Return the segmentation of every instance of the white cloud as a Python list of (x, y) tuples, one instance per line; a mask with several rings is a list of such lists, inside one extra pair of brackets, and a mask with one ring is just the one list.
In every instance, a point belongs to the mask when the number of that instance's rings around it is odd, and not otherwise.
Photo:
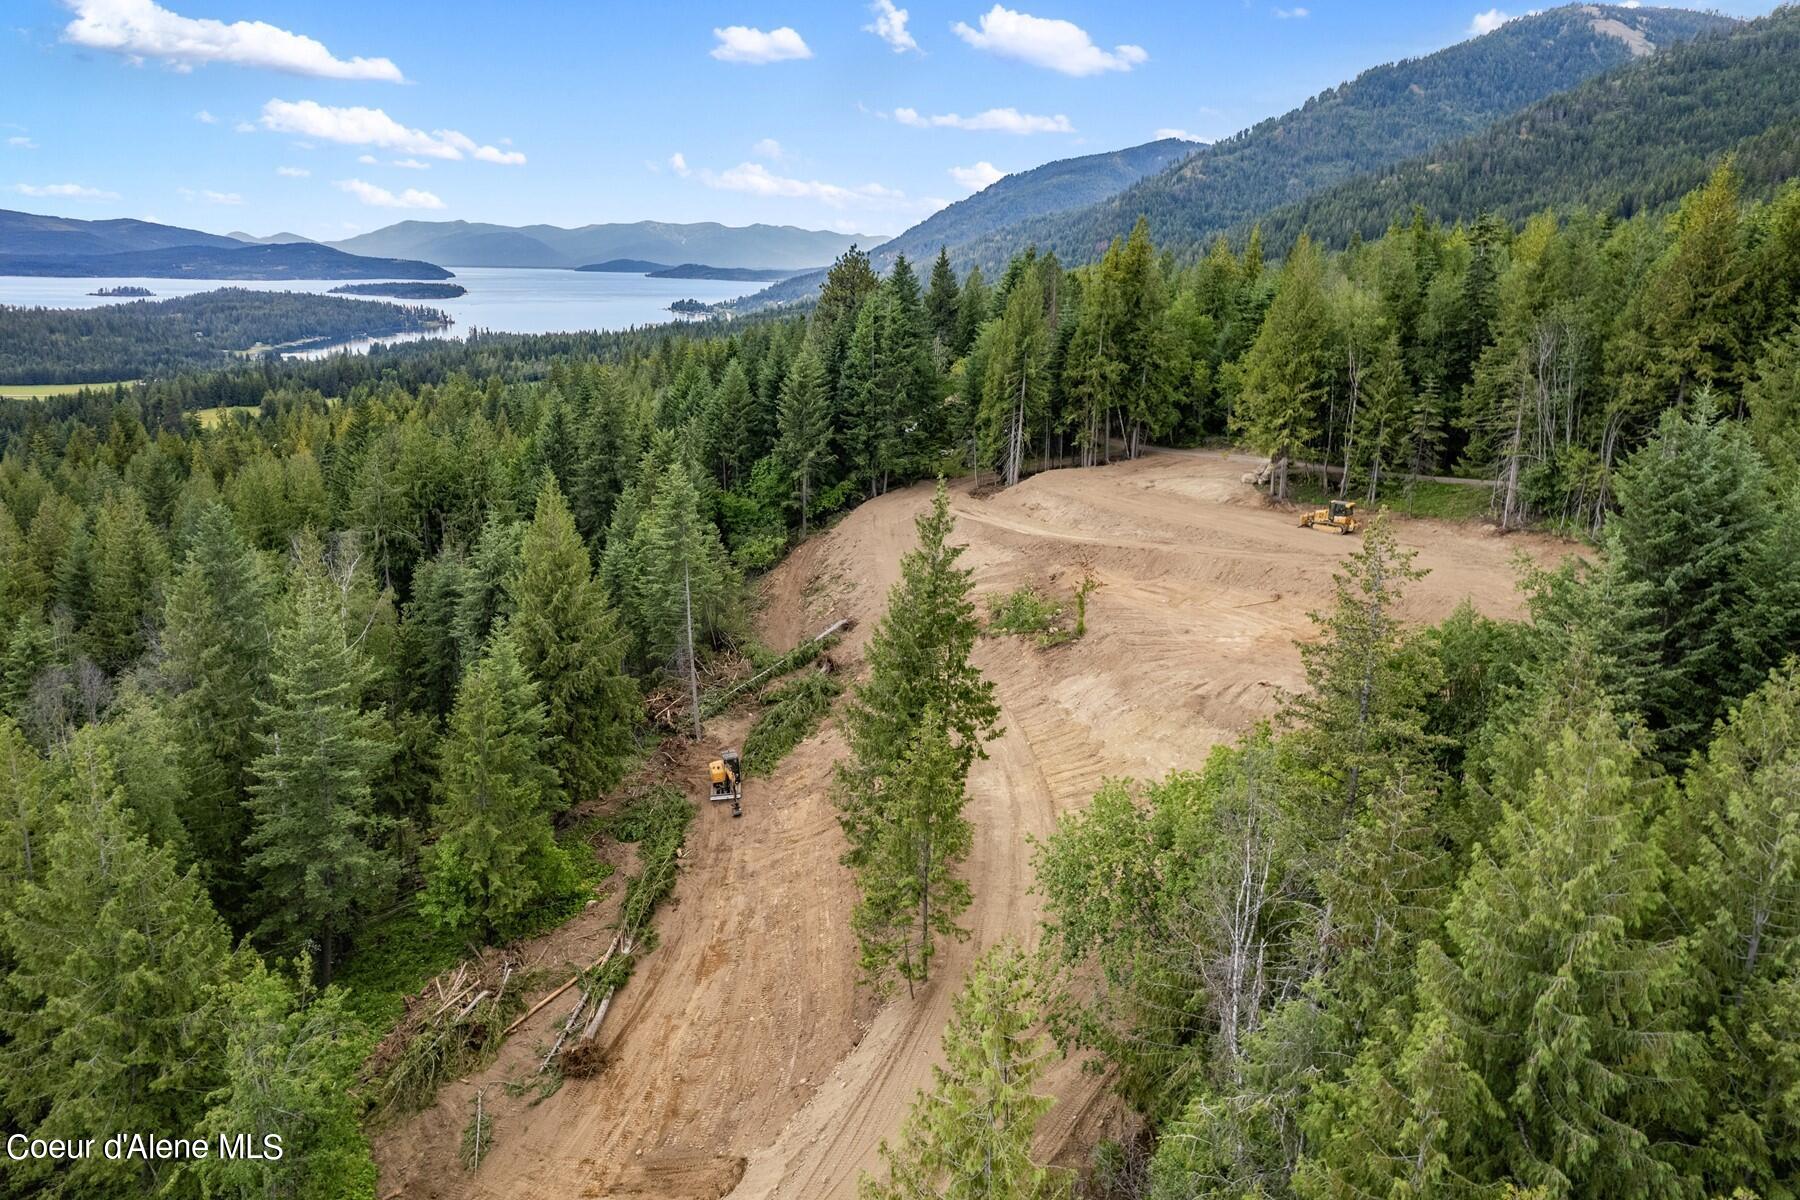
[(1020, 135), (1044, 133), (1074, 133), (1075, 129), (1064, 114), (1050, 116), (1022, 113), (1014, 107), (992, 109), (967, 117), (954, 113), (923, 115), (913, 108), (903, 107), (894, 110), (893, 117), (898, 123), (919, 128), (943, 127), (982, 132), (999, 132)]
[(411, 170), (430, 170), (430, 163), (413, 158), (403, 158), (392, 161), (392, 165), (399, 168)]
[(373, 81), (405, 82), (400, 70), (389, 58), (336, 58), (321, 42), (260, 21), (227, 22), (183, 17), (151, 0), (64, 0), (77, 16), (63, 31), (64, 39), (82, 46), (119, 53), (129, 60), (159, 59), (184, 72), (201, 63), (220, 62), (324, 78)]
[(409, 188), (397, 194), (379, 186), (357, 179), (349, 179), (335, 182), (338, 188), (354, 196), (364, 204), (377, 207), (407, 209), (441, 209), (445, 207), (444, 202), (433, 193)]
[(768, 32), (746, 26), (729, 26), (712, 30), (719, 43), (710, 52), (713, 58), (723, 61), (759, 65), (788, 60), (812, 58), (812, 52), (800, 35), (790, 27), (781, 27)]
[(9, 148), (25, 150), (35, 150), (39, 148), (37, 143), (28, 136), (19, 135), (8, 137), (6, 143)]
[(760, 197), (811, 200), (836, 209), (853, 209), (881, 212), (922, 213), (942, 206), (942, 201), (923, 201), (910, 198), (903, 191), (873, 182), (850, 187), (818, 180), (790, 177), (777, 174), (761, 163), (744, 162), (721, 171), (701, 167), (692, 173), (707, 187), (719, 190), (738, 192)]
[(1274, 9), (1274, 15), (1281, 20), (1305, 19), (1311, 15), (1309, 9), (1305, 7), (1296, 7), (1290, 9), (1278, 8)]
[(1496, 8), (1475, 14), (1468, 29), (1469, 34), (1477, 36), (1484, 35), (1498, 29), (1510, 20), (1510, 15)]
[(1004, 178), (1006, 173), (998, 169), (991, 163), (984, 160), (969, 166), (954, 166), (948, 169), (948, 174), (959, 184), (972, 191), (979, 191)]
[(295, 102), (273, 99), (265, 103), (260, 123), (266, 129), (350, 145), (374, 146), (412, 156), (459, 161), (466, 156), (482, 161), (519, 166), (527, 160), (523, 153), (477, 143), (459, 131), (442, 129), (429, 132), (404, 126), (378, 108), (325, 106), (310, 100)]
[(13, 190), (30, 197), (45, 198), (87, 200), (116, 200), (120, 198), (119, 193), (72, 183), (37, 185), (20, 183), (14, 185)]
[(1175, 139), (1209, 145), (1211, 140), (1181, 128), (1166, 127), (1157, 129), (1153, 135), (1156, 140)]
[(771, 161), (779, 161), (786, 157), (786, 151), (775, 138), (762, 138), (752, 148), (752, 154), (756, 157)]
[(201, 123), (210, 125), (218, 123), (218, 118), (209, 111), (205, 109), (201, 109), (194, 113), (194, 119)]
[(1127, 71), (1147, 60), (1148, 54), (1142, 47), (1122, 43), (1109, 52), (1096, 45), (1085, 30), (1066, 20), (1041, 18), (996, 5), (980, 18), (979, 30), (959, 21), (952, 26), (954, 32), (972, 47), (1073, 76), (1086, 76), (1108, 71)]
[(876, 34), (897, 53), (909, 51), (922, 52), (915, 39), (907, 28), (909, 16), (908, 10), (896, 7), (891, 0), (874, 0), (869, 9), (874, 15), (874, 22), (863, 27), (864, 31)]
[(683, 154), (679, 151), (669, 155), (668, 164), (671, 170), (677, 175), (686, 178), (690, 173), (690, 169)]
[(195, 190), (183, 187), (177, 190), (180, 195), (191, 202), (198, 201), (216, 205), (231, 206), (241, 205), (243, 201), (241, 194), (221, 192), (213, 190)]
[(375, 155), (366, 153), (359, 155), (357, 161), (363, 165), (378, 165), (380, 160)]
[(280, 166), (275, 169), (277, 175), (290, 178), (306, 178), (311, 176), (311, 170), (302, 167)]

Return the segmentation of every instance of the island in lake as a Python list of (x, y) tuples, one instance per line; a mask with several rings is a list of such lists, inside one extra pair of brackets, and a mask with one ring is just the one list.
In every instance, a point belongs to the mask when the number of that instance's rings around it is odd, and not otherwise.
[(614, 259), (574, 268), (579, 271), (588, 272), (639, 274), (652, 278), (753, 282), (778, 282), (807, 272), (768, 268), (719, 267), (696, 263), (687, 263), (671, 266), (646, 260), (628, 259)]
[(340, 285), (329, 290), (334, 294), (383, 297), (414, 300), (438, 300), (453, 299), (466, 295), (467, 289), (460, 284), (429, 282), (375, 282)]
[(122, 285), (113, 287), (102, 287), (88, 294), (92, 296), (101, 297), (147, 298), (155, 296), (152, 291), (144, 287), (132, 285)]
[(697, 317), (709, 315), (712, 310), (711, 306), (695, 299), (688, 298), (674, 301), (668, 307), (671, 312), (688, 317)]

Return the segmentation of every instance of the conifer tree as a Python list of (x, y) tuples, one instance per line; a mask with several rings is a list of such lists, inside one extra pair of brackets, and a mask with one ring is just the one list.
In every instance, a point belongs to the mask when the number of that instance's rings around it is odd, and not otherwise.
[(1029, 439), (1045, 412), (1050, 392), (1049, 360), (1052, 346), (1045, 322), (1043, 293), (1036, 272), (1026, 274), (1010, 293), (986, 359), (980, 418), (984, 444), (1007, 487), (1018, 483)]
[(967, 937), (955, 922), (971, 901), (969, 885), (953, 873), (972, 847), (973, 828), (963, 815), (966, 764), (961, 760), (938, 711), (928, 707), (911, 742), (885, 782), (874, 827), (869, 832), (857, 877), (863, 895), (851, 918), (858, 939), (864, 980), (884, 995), (898, 978), (911, 986), (928, 980), (938, 937)]
[(593, 796), (619, 779), (639, 709), (636, 688), (624, 671), (625, 637), (597, 579), (566, 503), (552, 483), (539, 493), (535, 516), (521, 544), (518, 569), (507, 585), (514, 612), (508, 624), (526, 672), (537, 682), (546, 708), (547, 732), (563, 795), (571, 803)]
[(969, 353), (982, 327), (992, 316), (992, 295), (978, 266), (971, 269), (959, 292), (955, 349), (959, 356)]
[(931, 509), (917, 518), (918, 545), (901, 558), (901, 577), (888, 594), (888, 607), (868, 645), (869, 676), (856, 688), (842, 716), (852, 759), (839, 767), (839, 814), (852, 846), (845, 861), (859, 868), (884, 822), (884, 792), (930, 712), (943, 727), (963, 775), (994, 732), (998, 713), (993, 686), (969, 659), (979, 630), (971, 600), (972, 571), (957, 564), (965, 547), (949, 544), (953, 526), (947, 490), (940, 480)]
[[(53, 834), (47, 839), (39, 879), (20, 888), (0, 915), (10, 1001), (0, 1013), (0, 1077), (9, 1127), (42, 1138), (99, 1138), (116, 1131), (196, 1130), (219, 1075), (215, 1046), (221, 1023), (220, 983), (231, 976), (230, 936), (210, 907), (196, 873), (178, 874), (168, 849), (153, 849), (133, 828), (108, 770), (83, 776)], [(156, 1193), (181, 1167), (168, 1161), (110, 1160), (98, 1153), (62, 1168), (47, 1161), (8, 1164), (16, 1187), (36, 1183), (54, 1194), (120, 1200)]]
[(97, 663), (109, 672), (121, 669), (142, 653), (160, 603), (169, 571), (167, 553), (160, 533), (151, 525), (141, 500), (132, 489), (124, 489), (102, 504), (95, 518), (90, 564), (92, 589), (90, 614), (83, 631), (83, 641)]
[(707, 415), (707, 442), (711, 449), (719, 486), (726, 489), (734, 488), (743, 482), (755, 460), (750, 435), (750, 425), (754, 416), (750, 385), (744, 366), (738, 358), (733, 358), (727, 365), (710, 397)]
[(1330, 327), (1323, 286), (1323, 261), (1317, 246), (1303, 234), (1284, 266), (1279, 286), (1260, 331), (1243, 364), (1243, 386), (1233, 423), (1253, 446), (1271, 456), (1274, 466), (1270, 479), (1271, 496), (1287, 500), (1287, 474), (1289, 461), (1311, 444), (1318, 431), (1319, 410), (1329, 381), (1328, 351)]
[(486, 938), (511, 929), (530, 906), (565, 895), (573, 884), (573, 872), (552, 834), (550, 814), (562, 806), (555, 796), (557, 782), (545, 738), (545, 713), (532, 680), (525, 674), (509, 636), (496, 637), (486, 656), (465, 674), (440, 752), (440, 802), (434, 813), (434, 844), (427, 860), (423, 910), (442, 927)]
[(1420, 1010), (1414, 1030), (1442, 1021), (1459, 1035), (1454, 1071), (1464, 1092), (1461, 1109), (1495, 1114), (1444, 1168), (1472, 1180), (1511, 1180), (1555, 1194), (1618, 1198), (1670, 1193), (1679, 1177), (1669, 1134), (1688, 1125), (1697, 1106), (1697, 1042), (1679, 1021), (1688, 968), (1677, 940), (1659, 935), (1666, 873), (1647, 824), (1656, 790), (1638, 752), (1604, 704), (1590, 703), (1539, 738), (1541, 763), (1522, 789), (1501, 795), (1505, 816), (1488, 851), (1477, 854), (1448, 909), (1446, 948), (1427, 945), (1420, 958)]
[(1735, 710), (1685, 780), (1684, 804), (1667, 815), (1661, 840), (1684, 873), (1674, 892), (1680, 929), (1689, 935), (1696, 993), (1694, 1026), (1706, 1032), (1709, 1056), (1707, 1133), (1701, 1155), (1713, 1193), (1745, 1185), (1764, 1195), (1775, 1195), (1800, 1173), (1800, 1144), (1780, 1131), (1793, 1128), (1793, 1097), (1800, 1097), (1800, 1046), (1782, 1033), (1800, 1021), (1800, 809), (1793, 803), (1800, 774), (1800, 668), (1791, 660)]
[(296, 581), (291, 613), (276, 635), (269, 699), (258, 702), (263, 713), (247, 803), (251, 818), (246, 863), (255, 881), (260, 938), (287, 954), (316, 948), (321, 980), (332, 978), (340, 944), (383, 898), (396, 872), (381, 843), (386, 823), (375, 811), (372, 784), (390, 752), (377, 715), (362, 706), (371, 682), (371, 668), (348, 636), (342, 609), (333, 589), (314, 573), (303, 570)]
[(949, 260), (946, 247), (940, 247), (940, 251), (933, 265), (924, 302), (925, 311), (932, 335), (938, 344), (949, 353), (955, 353), (958, 328), (958, 311), (960, 291), (957, 278)]
[(223, 1200), (358, 1200), (375, 1194), (376, 1168), (360, 1126), (360, 1098), (344, 1084), (363, 1066), (364, 1028), (346, 1008), (346, 995), (335, 987), (318, 993), (303, 984), (298, 991), (279, 974), (253, 960), (224, 988), (225, 1026), (221, 1086), (212, 1093), (200, 1132), (214, 1147), (241, 1142), (260, 1150), (267, 1134), (281, 1136), (281, 1159), (212, 1155), (194, 1166), (207, 1196)]
[(38, 879), (45, 866), (46, 842), (53, 815), (45, 764), (12, 719), (0, 713), (0, 912), (9, 909), (19, 888)]
[(1330, 611), (1311, 614), (1320, 638), (1300, 646), (1308, 688), (1289, 702), (1286, 717), (1297, 729), (1302, 753), (1321, 778), (1327, 805), (1339, 821), (1353, 818), (1368, 793), (1396, 776), (1429, 771), (1430, 740), (1425, 732), (1425, 702), (1437, 689), (1436, 663), (1429, 653), (1408, 640), (1398, 614), (1407, 586), (1425, 575), (1412, 565), (1417, 552), (1400, 548), (1389, 519), (1380, 515), (1365, 528), (1359, 547), (1334, 576), (1334, 603)]
[(794, 359), (782, 388), (778, 420), (778, 438), (775, 453), (794, 480), (797, 487), (801, 534), (806, 534), (816, 486), (822, 481), (831, 458), (832, 425), (823, 364), (811, 344), (802, 347)]
[(255, 553), (240, 535), (230, 510), (216, 500), (199, 512), (186, 562), (171, 589), (163, 621), (164, 671), (174, 692), (170, 710), (190, 755), (191, 797), (185, 817), (194, 849), (221, 908), (237, 919), (245, 903), (240, 847), (249, 820), (242, 803), (260, 720), (259, 701), (267, 697), (274, 625), (270, 582)]
[(893, 1147), (884, 1141), (879, 1150), (889, 1177), (882, 1183), (865, 1174), (858, 1189), (861, 1200), (1047, 1200), (1070, 1195), (1072, 1182), (1066, 1173), (1034, 1164), (1030, 1159), (1032, 1132), (1053, 1101), (1033, 1092), (1052, 1052), (1047, 1038), (1035, 1032), (1042, 1018), (1030, 957), (1014, 943), (1001, 942), (977, 960), (956, 1000), (944, 1038), (945, 1066), (933, 1068), (933, 1086), (918, 1093)]

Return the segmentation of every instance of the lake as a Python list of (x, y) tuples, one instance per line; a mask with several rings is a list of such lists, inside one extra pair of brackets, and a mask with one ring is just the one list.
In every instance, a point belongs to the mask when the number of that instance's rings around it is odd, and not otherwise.
[[(551, 269), (451, 267), (467, 294), (454, 300), (393, 302), (422, 304), (447, 312), (456, 323), (450, 329), (431, 335), (407, 335), (382, 341), (409, 340), (422, 336), (464, 336), (473, 328), (496, 332), (549, 333), (614, 330), (673, 321), (668, 305), (677, 299), (690, 298), (710, 303), (737, 298), (761, 289), (765, 284), (710, 280), (654, 279), (647, 276)], [(324, 293), (351, 280), (234, 281), (134, 278), (71, 278), (0, 276), (0, 304), (70, 308), (129, 302), (129, 298), (89, 296), (98, 289), (125, 286), (143, 286), (162, 299), (227, 287)], [(370, 343), (364, 341), (305, 352), (305, 356), (366, 349)]]

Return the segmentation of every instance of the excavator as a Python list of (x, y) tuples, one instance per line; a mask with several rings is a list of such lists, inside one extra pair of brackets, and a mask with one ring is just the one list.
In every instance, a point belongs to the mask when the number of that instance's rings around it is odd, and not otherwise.
[(1342, 535), (1355, 534), (1359, 528), (1355, 501), (1330, 500), (1327, 507), (1313, 509), (1302, 515), (1299, 522), (1300, 528), (1329, 528)]
[(710, 777), (710, 799), (715, 802), (731, 801), (733, 818), (742, 816), (741, 756), (736, 749), (726, 749), (721, 752), (721, 756), (711, 761), (709, 769)]

